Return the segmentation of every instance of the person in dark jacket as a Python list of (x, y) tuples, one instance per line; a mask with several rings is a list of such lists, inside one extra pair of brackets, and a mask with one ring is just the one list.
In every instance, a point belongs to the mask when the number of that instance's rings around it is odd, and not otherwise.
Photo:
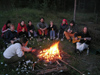
[(42, 18), (44, 17), (40, 18), (40, 22), (37, 24), (38, 30), (38, 32), (41, 37), (44, 37), (45, 40), (48, 33), (46, 32), (48, 32), (47, 27), (48, 29), (48, 25), (44, 22), (44, 18)]
[(22, 20), (19, 24), (18, 22), (17, 31), (17, 32), (20, 38), (22, 35), (26, 35), (24, 36), (28, 37), (27, 28), (25, 22)]
[(75, 37), (76, 33), (77, 35), (78, 30), (76, 26), (75, 27), (75, 22), (73, 20), (70, 22), (70, 26), (67, 28), (66, 29), (64, 32), (64, 34), (67, 40), (71, 41), (72, 38)]
[(13, 45), (14, 41), (18, 38), (18, 35), (16, 31), (15, 32), (15, 28), (13, 24), (10, 24), (10, 31), (9, 29), (6, 33), (5, 31), (4, 38), (6, 43), (12, 43)]
[(1, 37), (3, 37), (4, 33), (9, 30), (10, 25), (11, 21), (9, 19), (4, 26), (2, 28), (2, 33)]
[(36, 33), (34, 25), (32, 25), (32, 21), (29, 20), (28, 23), (27, 27), (28, 31), (28, 36), (31, 37), (37, 37), (37, 33)]
[(53, 23), (53, 21), (50, 21), (50, 26), (49, 24), (48, 30), (50, 34), (50, 39), (52, 40), (53, 39), (54, 40), (56, 36), (57, 30), (56, 24), (55, 26)]
[(68, 26), (67, 20), (65, 19), (63, 19), (61, 26), (60, 24), (60, 29), (59, 34), (57, 40), (60, 38), (61, 40), (62, 42), (64, 38), (64, 32), (65, 30)]
[[(82, 40), (81, 38), (80, 42), (77, 42), (76, 45), (76, 49), (80, 51), (81, 52), (85, 49), (89, 49), (89, 46), (91, 39), (90, 35), (87, 28), (88, 27), (84, 27), (82, 32), (78, 33), (77, 36), (81, 36)], [(76, 37), (76, 39), (77, 39), (77, 38)]]

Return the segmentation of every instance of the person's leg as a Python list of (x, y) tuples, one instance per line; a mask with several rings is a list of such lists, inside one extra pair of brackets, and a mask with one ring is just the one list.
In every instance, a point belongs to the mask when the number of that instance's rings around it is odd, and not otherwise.
[(76, 45), (76, 49), (78, 49), (81, 53), (82, 49), (82, 44), (79, 42), (77, 42)]
[(64, 31), (62, 30), (60, 30), (59, 34), (59, 38), (62, 39), (63, 37), (63, 35)]
[(69, 33), (65, 31), (64, 30), (64, 34), (68, 41), (69, 39), (70, 41), (70, 33)]
[(12, 64), (10, 63), (15, 63), (22, 60), (23, 58), (24, 57), (19, 57), (16, 55), (11, 58), (9, 59), (4, 58), (5, 63)]
[(28, 30), (28, 37), (31, 37), (31, 34)]
[(28, 32), (24, 32), (23, 34), (28, 38)]
[(47, 28), (45, 31), (44, 29), (44, 33), (46, 37), (48, 33), (48, 32)]
[(86, 49), (90, 46), (85, 43), (83, 43), (84, 47), (84, 49)]
[(84, 43), (82, 44), (78, 42), (76, 43), (76, 47), (80, 52), (89, 47), (88, 46), (88, 45)]
[(55, 39), (55, 31), (53, 29), (53, 39)]
[(21, 32), (19, 33), (18, 34), (19, 38), (24, 34)]
[(75, 33), (71, 34), (68, 35), (72, 38), (76, 37), (75, 36)]
[(50, 39), (53, 39), (52, 35), (53, 35), (52, 29), (50, 32)]
[(37, 34), (35, 30), (33, 33), (34, 38), (35, 37), (37, 37)]
[(42, 32), (39, 28), (38, 31), (39, 35), (42, 35)]

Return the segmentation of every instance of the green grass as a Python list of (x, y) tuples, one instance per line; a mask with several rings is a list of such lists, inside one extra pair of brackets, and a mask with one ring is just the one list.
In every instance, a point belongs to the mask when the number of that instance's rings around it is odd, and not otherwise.
[[(12, 23), (14, 23), (16, 28), (17, 28), (17, 24), (22, 20), (25, 20), (26, 25), (28, 21), (28, 20), (32, 20), (33, 23), (36, 29), (38, 28), (36, 26), (39, 21), (40, 16), (41, 17), (44, 17), (47, 24), (49, 24), (49, 23), (51, 20), (55, 22), (54, 23), (59, 29), (59, 27), (61, 23), (63, 18), (66, 18), (68, 20), (68, 24), (73, 18), (73, 12), (50, 12), (46, 13), (46, 12), (35, 9), (24, 8), (22, 9), (15, 9), (7, 11), (0, 11), (0, 30), (4, 24), (5, 24), (8, 19), (12, 21)], [(64, 42), (60, 42), (59, 47), (59, 49), (64, 51), (65, 52), (66, 52), (72, 56), (68, 59), (70, 61), (69, 65), (70, 64), (78, 69), (82, 72), (83, 72), (87, 75), (89, 71), (90, 75), (98, 75), (100, 74), (99, 69), (100, 71), (100, 62), (99, 60), (100, 56), (97, 56), (91, 53), (90, 54), (89, 56), (86, 56), (86, 52), (84, 53), (80, 56), (74, 53), (75, 46), (70, 41), (70, 43), (66, 40), (62, 41)], [(99, 27), (100, 28), (99, 24), (95, 24), (95, 14), (91, 13), (81, 13), (77, 12), (76, 17), (76, 22), (80, 29), (81, 31), (83, 26), (88, 26), (91, 34), (92, 38), (91, 50), (95, 52), (96, 50), (100, 50), (100, 45), (99, 47), (100, 43), (96, 41), (99, 40), (100, 36), (99, 33), (100, 35), (100, 31)], [(41, 42), (38, 42), (34, 39), (30, 41), (29, 42), (28, 46), (34, 48), (41, 49), (48, 48), (55, 42), (57, 41), (51, 41), (45, 40)], [(15, 68), (13, 71), (12, 68), (8, 65), (6, 68), (3, 63), (2, 65), (1, 63), (4, 60), (2, 55), (3, 51), (1, 51), (0, 56), (0, 74), (3, 75), (1, 74), (6, 75), (4, 74), (13, 75), (17, 75), (17, 71), (16, 73)], [(69, 74), (74, 75), (79, 75), (79, 73), (78, 73), (74, 70), (70, 68), (69, 73)], [(28, 55), (27, 54), (28, 58), (32, 59), (33, 56)], [(2, 46), (2, 42), (0, 42), (0, 43)], [(89, 22), (93, 22), (94, 23), (89, 23)], [(98, 63), (98, 64), (95, 63), (99, 62)], [(26, 74), (21, 74), (24, 75)], [(36, 60), (35, 58), (34, 60)]]

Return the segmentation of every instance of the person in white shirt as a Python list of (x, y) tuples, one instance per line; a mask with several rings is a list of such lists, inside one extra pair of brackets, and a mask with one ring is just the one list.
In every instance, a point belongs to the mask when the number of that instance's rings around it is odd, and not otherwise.
[[(26, 48), (26, 47), (28, 43), (27, 39), (24, 37), (25, 38), (21, 38), (20, 41), (13, 42), (15, 43), (13, 44), (6, 49), (3, 54), (5, 60), (3, 60), (7, 63), (13, 63), (18, 61), (22, 59), (24, 55), (24, 52), (29, 52), (33, 49), (31, 48)], [(34, 49), (34, 51), (35, 51), (35, 50)]]

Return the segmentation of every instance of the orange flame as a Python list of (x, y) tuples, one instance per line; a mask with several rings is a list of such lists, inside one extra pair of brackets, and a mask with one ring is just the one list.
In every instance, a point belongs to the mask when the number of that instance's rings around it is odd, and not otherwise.
[(50, 49), (45, 49), (42, 51), (40, 51), (38, 57), (41, 59), (43, 59), (47, 61), (47, 62), (51, 61), (55, 61), (57, 59), (61, 59), (60, 53), (58, 47), (59, 42), (56, 43), (49, 48)]

